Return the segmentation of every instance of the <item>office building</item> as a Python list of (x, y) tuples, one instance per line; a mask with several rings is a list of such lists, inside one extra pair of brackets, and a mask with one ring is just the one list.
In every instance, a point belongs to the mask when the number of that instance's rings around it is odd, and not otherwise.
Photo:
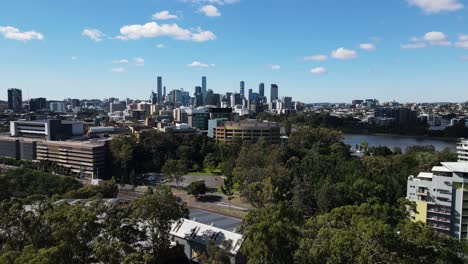
[(208, 129), (208, 124), (209, 116), (210, 116), (207, 108), (199, 108), (195, 109), (186, 109), (188, 125), (192, 128), (195, 128), (202, 131), (207, 131)]
[(116, 112), (119, 111), (123, 111), (127, 108), (126, 107), (123, 103), (118, 102), (120, 103), (110, 103), (109, 107), (110, 109), (110, 113)]
[(198, 86), (195, 87), (195, 91), (194, 98), (195, 96), (195, 101), (194, 105), (197, 107), (203, 106), (204, 104), (202, 91), (202, 87)]
[(84, 133), (84, 129), (83, 122), (79, 121), (53, 120), (39, 120), (35, 121), (10, 121), (10, 136), (13, 137), (38, 138), (48, 140), (64, 140), (69, 139), (73, 137), (81, 137)]
[(12, 88), (10, 89), (8, 89), (8, 108), (13, 111), (18, 112), (22, 110), (22, 92), (20, 89)]
[(280, 98), (278, 98), (279, 94), (279, 90), (278, 85), (274, 84), (271, 85), (270, 98), (270, 102), (274, 102), (276, 100)]
[(162, 98), (163, 100), (162, 91), (162, 78), (163, 77), (159, 76), (157, 78), (157, 98), (158, 98), (157, 102), (160, 106), (162, 103)]
[(246, 82), (242, 81), (240, 83), (240, 93), (241, 97), (244, 97), (245, 95), (245, 83)]
[(150, 99), (152, 104), (157, 104), (158, 102), (158, 96), (153, 90), (151, 93)]
[(204, 75), (202, 78), (202, 87), (201, 91), (204, 99), (206, 98), (207, 94), (207, 79)]
[(243, 120), (237, 122), (231, 121), (227, 121), (215, 128), (215, 139), (222, 142), (229, 143), (235, 143), (239, 141), (243, 141), (256, 142), (262, 137), (266, 142), (274, 144), (280, 143), (280, 127), (277, 123), (269, 122), (260, 122), (256, 120)]
[(37, 140), (32, 138), (22, 138), (12, 137), (4, 135), (0, 135), (0, 157), (6, 157), (15, 159), (20, 160), (36, 160), (36, 145)]
[(237, 105), (242, 105), (242, 101), (243, 97), (242, 94), (234, 93), (236, 94), (231, 94), (230, 99), (231, 100), (230, 105), (232, 108)]
[(50, 161), (55, 163), (60, 166), (68, 168), (73, 172), (81, 174), (82, 176), (99, 178), (105, 176), (107, 172), (106, 169), (108, 146), (108, 140), (93, 140), (84, 142), (66, 141), (37, 141), (37, 160), (42, 161)]
[(413, 123), (418, 121), (418, 115), (417, 111), (412, 110), (409, 108), (397, 108), (385, 107), (382, 107), (375, 109), (375, 117), (384, 118), (390, 118), (394, 119), (397, 124), (406, 124)]
[(30, 99), (29, 106), (29, 110), (32, 111), (44, 110), (47, 109), (47, 103), (46, 98), (32, 98), (34, 99)]
[(65, 106), (64, 102), (56, 101), (51, 101), (53, 102), (49, 102), (49, 107), (50, 111), (57, 113), (66, 113)]
[(265, 91), (264, 93), (265, 89), (265, 85), (264, 83), (260, 83), (259, 86), (259, 95), (260, 97), (264, 97), (265, 95)]

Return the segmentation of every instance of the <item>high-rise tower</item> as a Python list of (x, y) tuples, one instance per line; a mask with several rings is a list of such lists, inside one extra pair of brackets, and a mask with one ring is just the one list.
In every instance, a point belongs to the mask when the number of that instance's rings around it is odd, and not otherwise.
[(241, 97), (244, 97), (245, 95), (245, 83), (246, 82), (242, 81), (240, 83), (240, 93)]
[(157, 101), (159, 105), (162, 105), (163, 96), (162, 93), (162, 78), (163, 77), (159, 76), (157, 78), (157, 99), (158, 99)]
[(278, 99), (279, 89), (277, 84), (271, 84), (270, 101), (273, 102), (273, 101)]

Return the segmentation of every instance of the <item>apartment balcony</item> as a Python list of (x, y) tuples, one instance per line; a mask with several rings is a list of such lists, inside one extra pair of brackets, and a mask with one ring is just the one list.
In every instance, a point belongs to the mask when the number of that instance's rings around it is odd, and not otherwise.
[(449, 216), (451, 215), (451, 212), (450, 211), (438, 210), (432, 209), (428, 209), (427, 212), (437, 214)]
[(419, 196), (427, 196), (430, 194), (426, 191), (424, 192), (416, 192), (416, 195)]
[(427, 220), (429, 220), (442, 223), (450, 224), (450, 220), (444, 218), (436, 217), (428, 217)]
[(450, 232), (450, 228), (444, 225), (434, 224), (430, 224), (432, 225), (428, 225), (432, 228), (437, 230), (446, 232)]

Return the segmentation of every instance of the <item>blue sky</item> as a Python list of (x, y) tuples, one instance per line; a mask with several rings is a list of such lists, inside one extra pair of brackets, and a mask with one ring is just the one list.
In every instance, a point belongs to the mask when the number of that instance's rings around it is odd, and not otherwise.
[(468, 101), (468, 2), (464, 0), (396, 0), (386, 1), (364, 0), (101, 0), (69, 0), (65, 1), (45, 0), (4, 0), (0, 12), (0, 99), (6, 100), (6, 88), (15, 87), (22, 89), (24, 99), (43, 96), (49, 99), (125, 97), (146, 99), (156, 84), (156, 76), (161, 75), (168, 90), (182, 87), (192, 92), (204, 74), (208, 79), (208, 87), (220, 93), (238, 90), (240, 80), (246, 80), (246, 88), (258, 89), (258, 83), (277, 83), (280, 88), (280, 96), (291, 95), (293, 99), (308, 102), (347, 102), (357, 98), (376, 98), (382, 101), (395, 100), (403, 102), (448, 101)]

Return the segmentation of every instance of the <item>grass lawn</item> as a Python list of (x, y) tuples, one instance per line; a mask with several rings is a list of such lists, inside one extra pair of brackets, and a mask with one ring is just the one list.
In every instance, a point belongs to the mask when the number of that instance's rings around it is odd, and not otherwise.
[(212, 171), (202, 170), (204, 171), (194, 172), (188, 172), (188, 174), (186, 175), (193, 176), (220, 176), (221, 171), (210, 172)]

